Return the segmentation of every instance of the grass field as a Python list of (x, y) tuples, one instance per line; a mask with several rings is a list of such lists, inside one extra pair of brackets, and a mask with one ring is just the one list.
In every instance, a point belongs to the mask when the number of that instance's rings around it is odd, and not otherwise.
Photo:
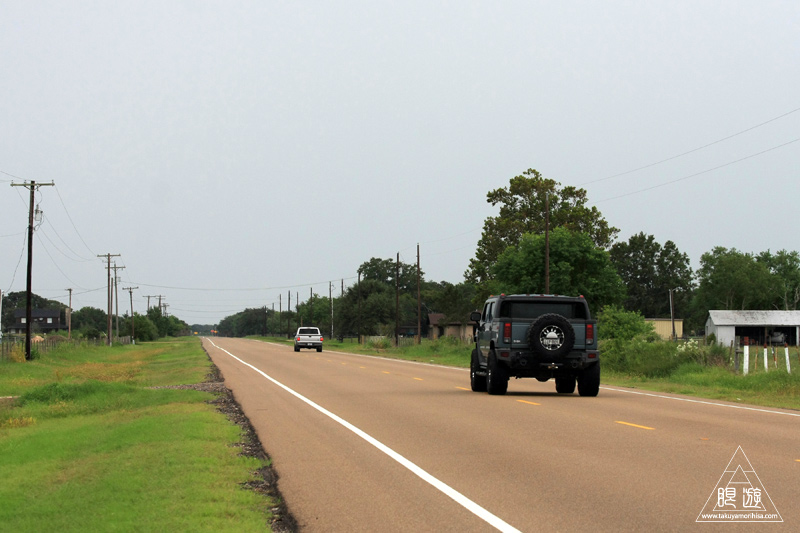
[(20, 532), (73, 531), (268, 531), (272, 501), (243, 487), (264, 464), (261, 460), (239, 456), (235, 444), (241, 440), (241, 430), (207, 402), (214, 396), (204, 391), (150, 388), (203, 382), (211, 366), (197, 339), (186, 339), (124, 347), (91, 347), (56, 350), (27, 363), (0, 362), (0, 397), (16, 395), (17, 399), (0, 401), (0, 530)]
[[(763, 406), (796, 409), (800, 410), (800, 354), (793, 348), (790, 353), (793, 373), (787, 373), (784, 357), (769, 358), (770, 371), (763, 370), (763, 355), (759, 355), (759, 366), (751, 359), (749, 376), (738, 374), (723, 366), (691, 364), (682, 365), (665, 377), (647, 377), (603, 369), (601, 384), (628, 387), (652, 391), (682, 394), (702, 398), (722, 400)], [(392, 347), (361, 346), (353, 342), (342, 343), (325, 341), (325, 349), (375, 355), (438, 364), (468, 368), (472, 346), (450, 339), (441, 339), (437, 341), (424, 340), (420, 346)], [(292, 340), (276, 338), (253, 337), (291, 346)]]

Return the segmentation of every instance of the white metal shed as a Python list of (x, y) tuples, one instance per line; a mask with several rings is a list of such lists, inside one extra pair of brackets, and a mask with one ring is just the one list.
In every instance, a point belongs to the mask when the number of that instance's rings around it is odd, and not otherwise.
[(771, 311), (749, 310), (742, 311), (712, 310), (706, 322), (705, 335), (714, 334), (719, 343), (727, 346), (736, 340), (737, 336), (743, 339), (745, 337), (749, 338), (753, 344), (762, 344), (770, 342), (771, 337), (783, 334), (790, 345), (800, 345), (800, 311)]

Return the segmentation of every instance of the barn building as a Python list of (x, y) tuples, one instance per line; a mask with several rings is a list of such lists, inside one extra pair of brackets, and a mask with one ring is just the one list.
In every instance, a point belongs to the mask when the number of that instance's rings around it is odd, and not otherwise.
[(777, 345), (789, 344), (794, 346), (799, 345), (800, 337), (800, 311), (769, 311), (747, 310), (741, 311), (719, 310), (711, 310), (706, 322), (705, 335), (714, 334), (718, 343), (728, 346), (733, 342), (740, 344), (762, 345), (766, 344)]

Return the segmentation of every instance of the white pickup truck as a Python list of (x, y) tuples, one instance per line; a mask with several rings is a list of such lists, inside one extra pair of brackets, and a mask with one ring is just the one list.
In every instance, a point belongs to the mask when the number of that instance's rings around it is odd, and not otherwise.
[(294, 351), (299, 352), (301, 348), (316, 348), (317, 352), (322, 352), (323, 342), (323, 338), (318, 328), (314, 327), (299, 327), (296, 333), (294, 344)]

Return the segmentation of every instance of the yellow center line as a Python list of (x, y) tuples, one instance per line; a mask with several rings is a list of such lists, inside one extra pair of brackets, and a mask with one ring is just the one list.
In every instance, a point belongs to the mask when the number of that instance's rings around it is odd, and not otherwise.
[(517, 402), (522, 403), (528, 404), (531, 405), (542, 405), (539, 403), (522, 400), (517, 400)]
[(794, 461), (799, 462), (800, 462), (800, 459), (798, 459)]
[(655, 428), (639, 425), (622, 421), (615, 421), (616, 423), (642, 429), (650, 430), (654, 430)]
[(414, 377), (413, 379), (415, 380), (422, 381), (424, 380), (421, 378)]
[(470, 391), (472, 389), (463, 388), (465, 387), (454, 387), (457, 389), (466, 391)]
[(365, 366), (361, 366), (358, 368), (362, 369), (366, 369), (366, 367)]
[(390, 374), (390, 372), (386, 371), (382, 371), (382, 373), (386, 374)]

